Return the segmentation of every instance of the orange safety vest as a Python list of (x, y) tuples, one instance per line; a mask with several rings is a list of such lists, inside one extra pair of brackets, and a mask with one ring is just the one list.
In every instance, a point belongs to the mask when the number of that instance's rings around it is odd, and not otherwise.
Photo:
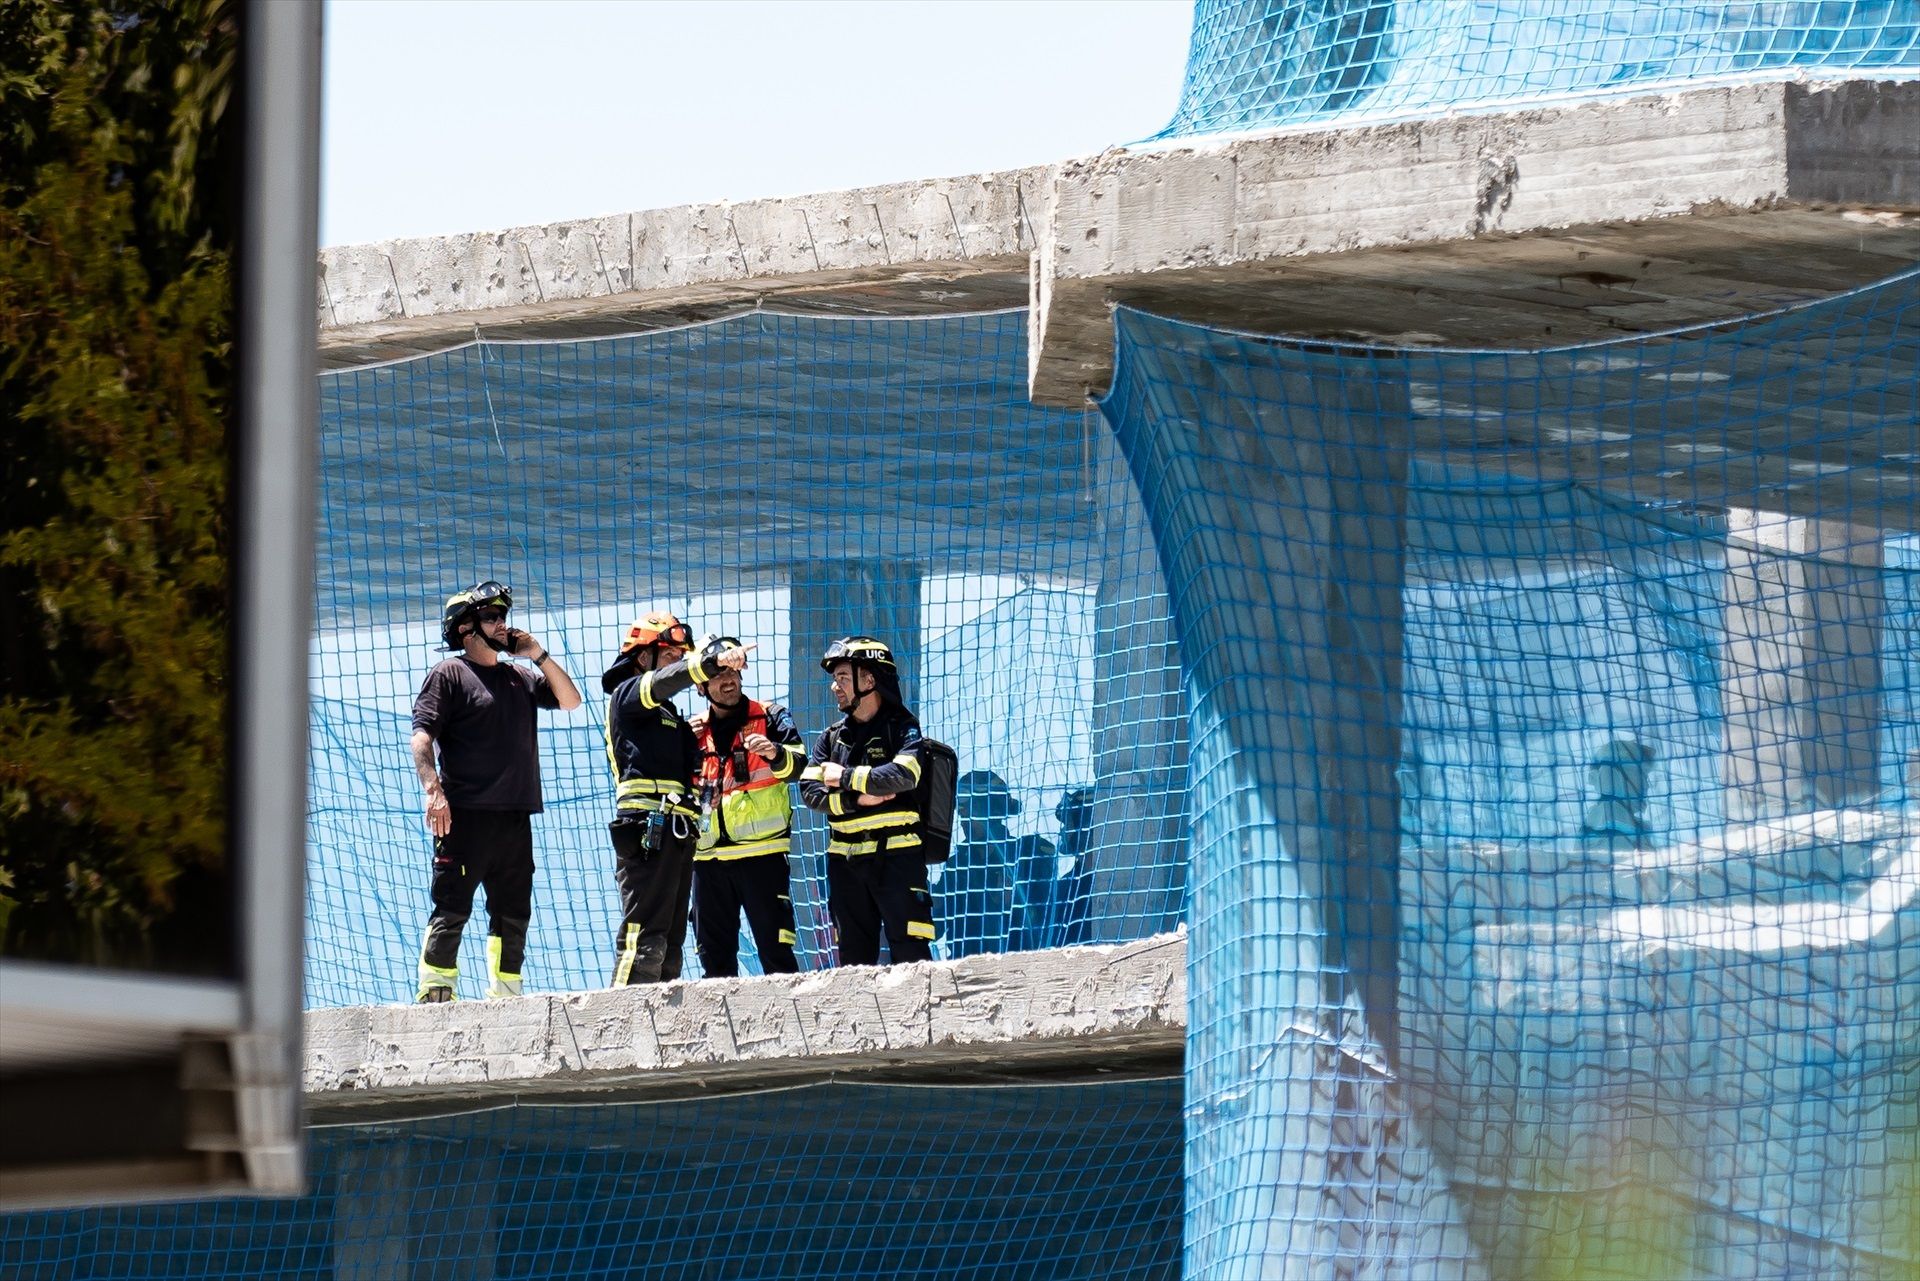
[[(776, 763), (738, 746), (749, 734), (767, 735), (768, 722), (765, 705), (748, 699), (746, 719), (735, 741), (735, 750), (723, 756), (715, 754), (709, 716), (703, 714), (692, 723), (702, 759), (698, 783), (705, 804), (695, 859), (737, 859), (790, 851), (791, 836), (791, 798), (786, 785), (800, 770), (798, 750), (788, 745), (776, 745), (784, 759)], [(747, 778), (736, 778), (733, 767), (743, 751), (749, 764)]]

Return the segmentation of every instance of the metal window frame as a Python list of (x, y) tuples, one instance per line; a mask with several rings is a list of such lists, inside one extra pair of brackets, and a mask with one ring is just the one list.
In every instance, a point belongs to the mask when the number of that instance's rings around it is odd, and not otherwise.
[[(304, 1190), (300, 1057), (308, 703), (307, 664), (312, 612), (318, 391), (316, 283), (322, 7), (318, 0), (254, 0), (244, 10), (245, 162), (237, 305), (240, 330), (234, 461), (234, 600), (229, 847), (237, 893), (236, 979), (186, 979), (11, 960), (0, 961), (0, 1054), (12, 1075), (0, 1080), (0, 1112), (11, 1131), (0, 1173), (0, 1210), (223, 1194), (297, 1194)], [(4, 1051), (9, 1021), (16, 1030), (18, 1052)]]

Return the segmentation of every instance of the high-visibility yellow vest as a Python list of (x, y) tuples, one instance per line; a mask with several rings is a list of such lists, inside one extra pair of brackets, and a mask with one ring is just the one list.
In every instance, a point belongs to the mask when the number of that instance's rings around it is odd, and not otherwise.
[(719, 756), (714, 750), (710, 718), (701, 716), (693, 723), (702, 761), (699, 782), (702, 796), (707, 798), (695, 860), (730, 860), (791, 851), (791, 800), (788, 784), (805, 764), (799, 747), (775, 743), (778, 759), (772, 761), (751, 752), (744, 752), (750, 768), (744, 780), (734, 775), (743, 740), (752, 734), (767, 735), (768, 715), (763, 704), (748, 699), (746, 718), (735, 741), (735, 751)]

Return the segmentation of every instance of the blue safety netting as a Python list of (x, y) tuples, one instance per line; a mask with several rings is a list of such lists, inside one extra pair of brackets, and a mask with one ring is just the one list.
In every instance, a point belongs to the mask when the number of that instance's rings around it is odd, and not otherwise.
[(1115, 387), (1103, 406), (1136, 475), (1167, 573), (1191, 713), (1192, 823), (1186, 1261), (1188, 1275), (1910, 1277), (1920, 1270), (1920, 468), (1920, 272), (1816, 304), (1701, 331), (1553, 351), (1343, 350), (1120, 313)]
[[(1920, 283), (1914, 272), (1813, 305), (1677, 334), (1541, 352), (1358, 349), (1225, 332), (1122, 311), (1107, 420), (1029, 407), (1018, 315), (875, 322), (755, 315), (670, 333), (566, 343), (484, 345), (327, 377), (309, 920), (312, 1001), (405, 1000), (426, 900), (426, 844), (405, 752), (406, 714), (445, 586), (492, 574), (516, 584), (526, 624), (589, 678), (635, 610), (658, 603), (762, 642), (753, 690), (792, 698), (809, 730), (825, 716), (810, 664), (823, 637), (864, 624), (894, 637), (923, 716), (1024, 803), (985, 851), (1008, 880), (942, 952), (1145, 934), (1177, 922), (1192, 878), (1183, 1202), (1166, 1192), (1171, 1096), (1157, 1099), (1150, 1145), (1121, 1105), (905, 1108), (776, 1094), (751, 1123), (636, 1104), (321, 1131), (309, 1198), (11, 1218), (0, 1224), (0, 1261), (22, 1276), (357, 1275), (480, 1270), (534, 1276), (603, 1273), (624, 1250), (701, 1275), (912, 1275), (912, 1267), (997, 1275), (1166, 1275), (1168, 1217), (1183, 1214), (1188, 1275), (1909, 1277), (1920, 1262)], [(615, 910), (603, 840), (608, 786), (592, 712), (541, 731), (548, 788), (530, 985), (598, 987)], [(848, 1182), (797, 1181), (790, 1158), (827, 1130), (847, 1143)], [(816, 843), (795, 862), (810, 964), (824, 964)], [(1037, 839), (1054, 851), (1048, 892), (1019, 884)], [(915, 1173), (940, 1152), (981, 1158), (932, 1179)], [(973, 1197), (982, 1170), (1036, 1182)], [(779, 1231), (720, 1227), (775, 1207)], [(1070, 1221), (1034, 1188), (1092, 1208)]]
[[(13, 1216), (0, 1221), (0, 1275), (28, 1277), (400, 1276), (1244, 1276), (1908, 1278), (1920, 1271), (1920, 288), (1912, 273), (1820, 303), (1684, 333), (1542, 352), (1359, 349), (1238, 334), (1121, 311), (1113, 389), (1098, 416), (1030, 406), (1024, 316), (863, 319), (759, 313), (667, 332), (563, 342), (493, 341), (325, 377), (307, 936), (309, 1005), (406, 1000), (427, 908), (428, 847), (406, 749), (409, 700), (433, 660), (442, 597), (485, 576), (514, 584), (519, 616), (581, 681), (588, 708), (546, 721), (530, 991), (602, 986), (616, 918), (597, 675), (630, 617), (658, 606), (760, 644), (748, 692), (790, 703), (809, 736), (832, 718), (814, 658), (832, 635), (871, 630), (893, 642), (921, 719), (1016, 800), (942, 873), (939, 956), (1141, 937), (1191, 919), (1188, 1077), (1179, 1081), (982, 1089), (829, 1086), (692, 1102), (542, 1105), (315, 1129), (308, 1197)], [(1202, 0), (1183, 103), (1167, 135), (1419, 116), (1714, 81), (1920, 74), (1920, 0)], [(803, 817), (794, 869), (805, 966), (829, 965), (819, 825)], [(464, 987), (478, 993), (485, 909), (469, 927)]]
[(1345, 123), (1424, 116), (1709, 83), (1815, 77), (1911, 78), (1920, 74), (1920, 0), (1198, 0), (1180, 107), (1161, 138), (1337, 121)]
[[(633, 617), (670, 608), (694, 627), (759, 644), (745, 683), (750, 697), (787, 703), (809, 741), (836, 716), (817, 660), (831, 638), (861, 631), (887, 639), (901, 662), (907, 697), (930, 734), (956, 747), (963, 772), (992, 771), (1012, 800), (970, 806), (953, 859), (932, 874), (939, 956), (1137, 938), (1176, 927), (1184, 909), (1184, 707), (1159, 571), (1132, 483), (1097, 415), (1039, 409), (1028, 403), (1024, 314), (861, 320), (757, 313), (677, 330), (563, 343), (480, 341), (448, 352), (322, 376), (321, 514), (311, 732), (306, 994), (311, 1007), (409, 1000), (427, 913), (430, 847), (407, 747), (412, 699), (439, 650), (439, 610), (446, 595), (489, 576), (514, 587), (516, 624), (539, 636), (583, 688), (584, 709), (545, 716), (540, 736), (546, 811), (535, 820), (536, 904), (524, 979), (530, 992), (605, 987), (620, 913), (606, 826), (613, 809), (599, 678)], [(829, 965), (822, 822), (802, 809), (792, 875), (803, 969)], [(477, 905), (461, 963), (466, 996), (484, 989), (485, 914)]]
[(12, 1281), (397, 1281), (402, 1278), (487, 1278), (526, 1281), (620, 1277), (707, 1279), (1037, 1277), (1163, 1281), (1179, 1274), (1181, 1208), (1181, 1081), (1177, 1078), (1039, 1086), (955, 1087), (833, 1084), (684, 1102), (517, 1105), (446, 1117), (323, 1126), (309, 1131), (310, 1192), (296, 1200), (232, 1200), (20, 1214), (0, 1219), (0, 1275)]

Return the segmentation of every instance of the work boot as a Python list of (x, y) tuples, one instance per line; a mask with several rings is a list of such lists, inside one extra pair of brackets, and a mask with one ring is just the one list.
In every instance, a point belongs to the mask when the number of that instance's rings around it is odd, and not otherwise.
[(458, 1000), (455, 988), (458, 977), (457, 965), (445, 967), (433, 965), (423, 956), (419, 963), (417, 977), (416, 1003), (444, 1003)]

